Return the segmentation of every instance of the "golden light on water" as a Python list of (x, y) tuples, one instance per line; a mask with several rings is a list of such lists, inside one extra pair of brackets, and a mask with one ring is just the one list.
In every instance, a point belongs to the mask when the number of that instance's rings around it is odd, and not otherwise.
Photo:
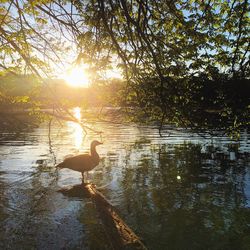
[(88, 87), (89, 85), (89, 78), (87, 72), (86, 66), (81, 66), (83, 67), (77, 66), (73, 68), (72, 68), (65, 73), (62, 77), (67, 83), (68, 84), (73, 87)]
[[(74, 122), (70, 122), (68, 123), (71, 128), (73, 128), (73, 135), (75, 147), (78, 149), (80, 149), (82, 145), (84, 133), (83, 129), (80, 124), (78, 124)], [(81, 109), (79, 107), (75, 107), (73, 110), (73, 114), (75, 118), (79, 121), (81, 121)]]
[(75, 107), (73, 110), (73, 114), (75, 118), (79, 121), (81, 121), (81, 109), (79, 107)]

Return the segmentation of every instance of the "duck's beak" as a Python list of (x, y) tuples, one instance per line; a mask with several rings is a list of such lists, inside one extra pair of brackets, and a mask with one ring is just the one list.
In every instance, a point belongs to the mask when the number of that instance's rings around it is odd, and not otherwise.
[(102, 145), (103, 143), (102, 142), (98, 142), (97, 146), (98, 145)]

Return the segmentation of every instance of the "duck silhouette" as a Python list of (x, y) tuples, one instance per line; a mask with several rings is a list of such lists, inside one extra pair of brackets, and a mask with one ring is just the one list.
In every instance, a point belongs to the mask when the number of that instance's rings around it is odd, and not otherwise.
[(60, 169), (65, 168), (71, 169), (72, 170), (77, 171), (82, 173), (82, 183), (84, 183), (84, 173), (93, 169), (99, 164), (100, 160), (99, 156), (96, 150), (96, 146), (104, 144), (96, 140), (95, 140), (91, 142), (90, 149), (90, 154), (81, 154), (71, 157), (67, 158), (61, 163), (56, 166), (56, 167)]

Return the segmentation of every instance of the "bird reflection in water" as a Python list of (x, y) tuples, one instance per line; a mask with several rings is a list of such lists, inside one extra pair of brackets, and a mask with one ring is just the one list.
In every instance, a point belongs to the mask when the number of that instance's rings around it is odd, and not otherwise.
[(59, 192), (68, 197), (83, 198), (90, 198), (90, 194), (88, 190), (81, 184), (80, 184), (73, 186), (69, 188), (65, 188), (58, 191)]

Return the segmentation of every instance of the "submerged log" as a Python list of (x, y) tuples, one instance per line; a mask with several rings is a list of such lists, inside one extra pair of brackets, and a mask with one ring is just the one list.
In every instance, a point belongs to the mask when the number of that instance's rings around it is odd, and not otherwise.
[(127, 249), (141, 249), (145, 250), (147, 249), (144, 245), (140, 239), (129, 227), (121, 218), (118, 214), (116, 210), (106, 199), (101, 192), (98, 191), (93, 184), (88, 184), (83, 187), (89, 194), (96, 206), (108, 236), (114, 249), (116, 250)]

